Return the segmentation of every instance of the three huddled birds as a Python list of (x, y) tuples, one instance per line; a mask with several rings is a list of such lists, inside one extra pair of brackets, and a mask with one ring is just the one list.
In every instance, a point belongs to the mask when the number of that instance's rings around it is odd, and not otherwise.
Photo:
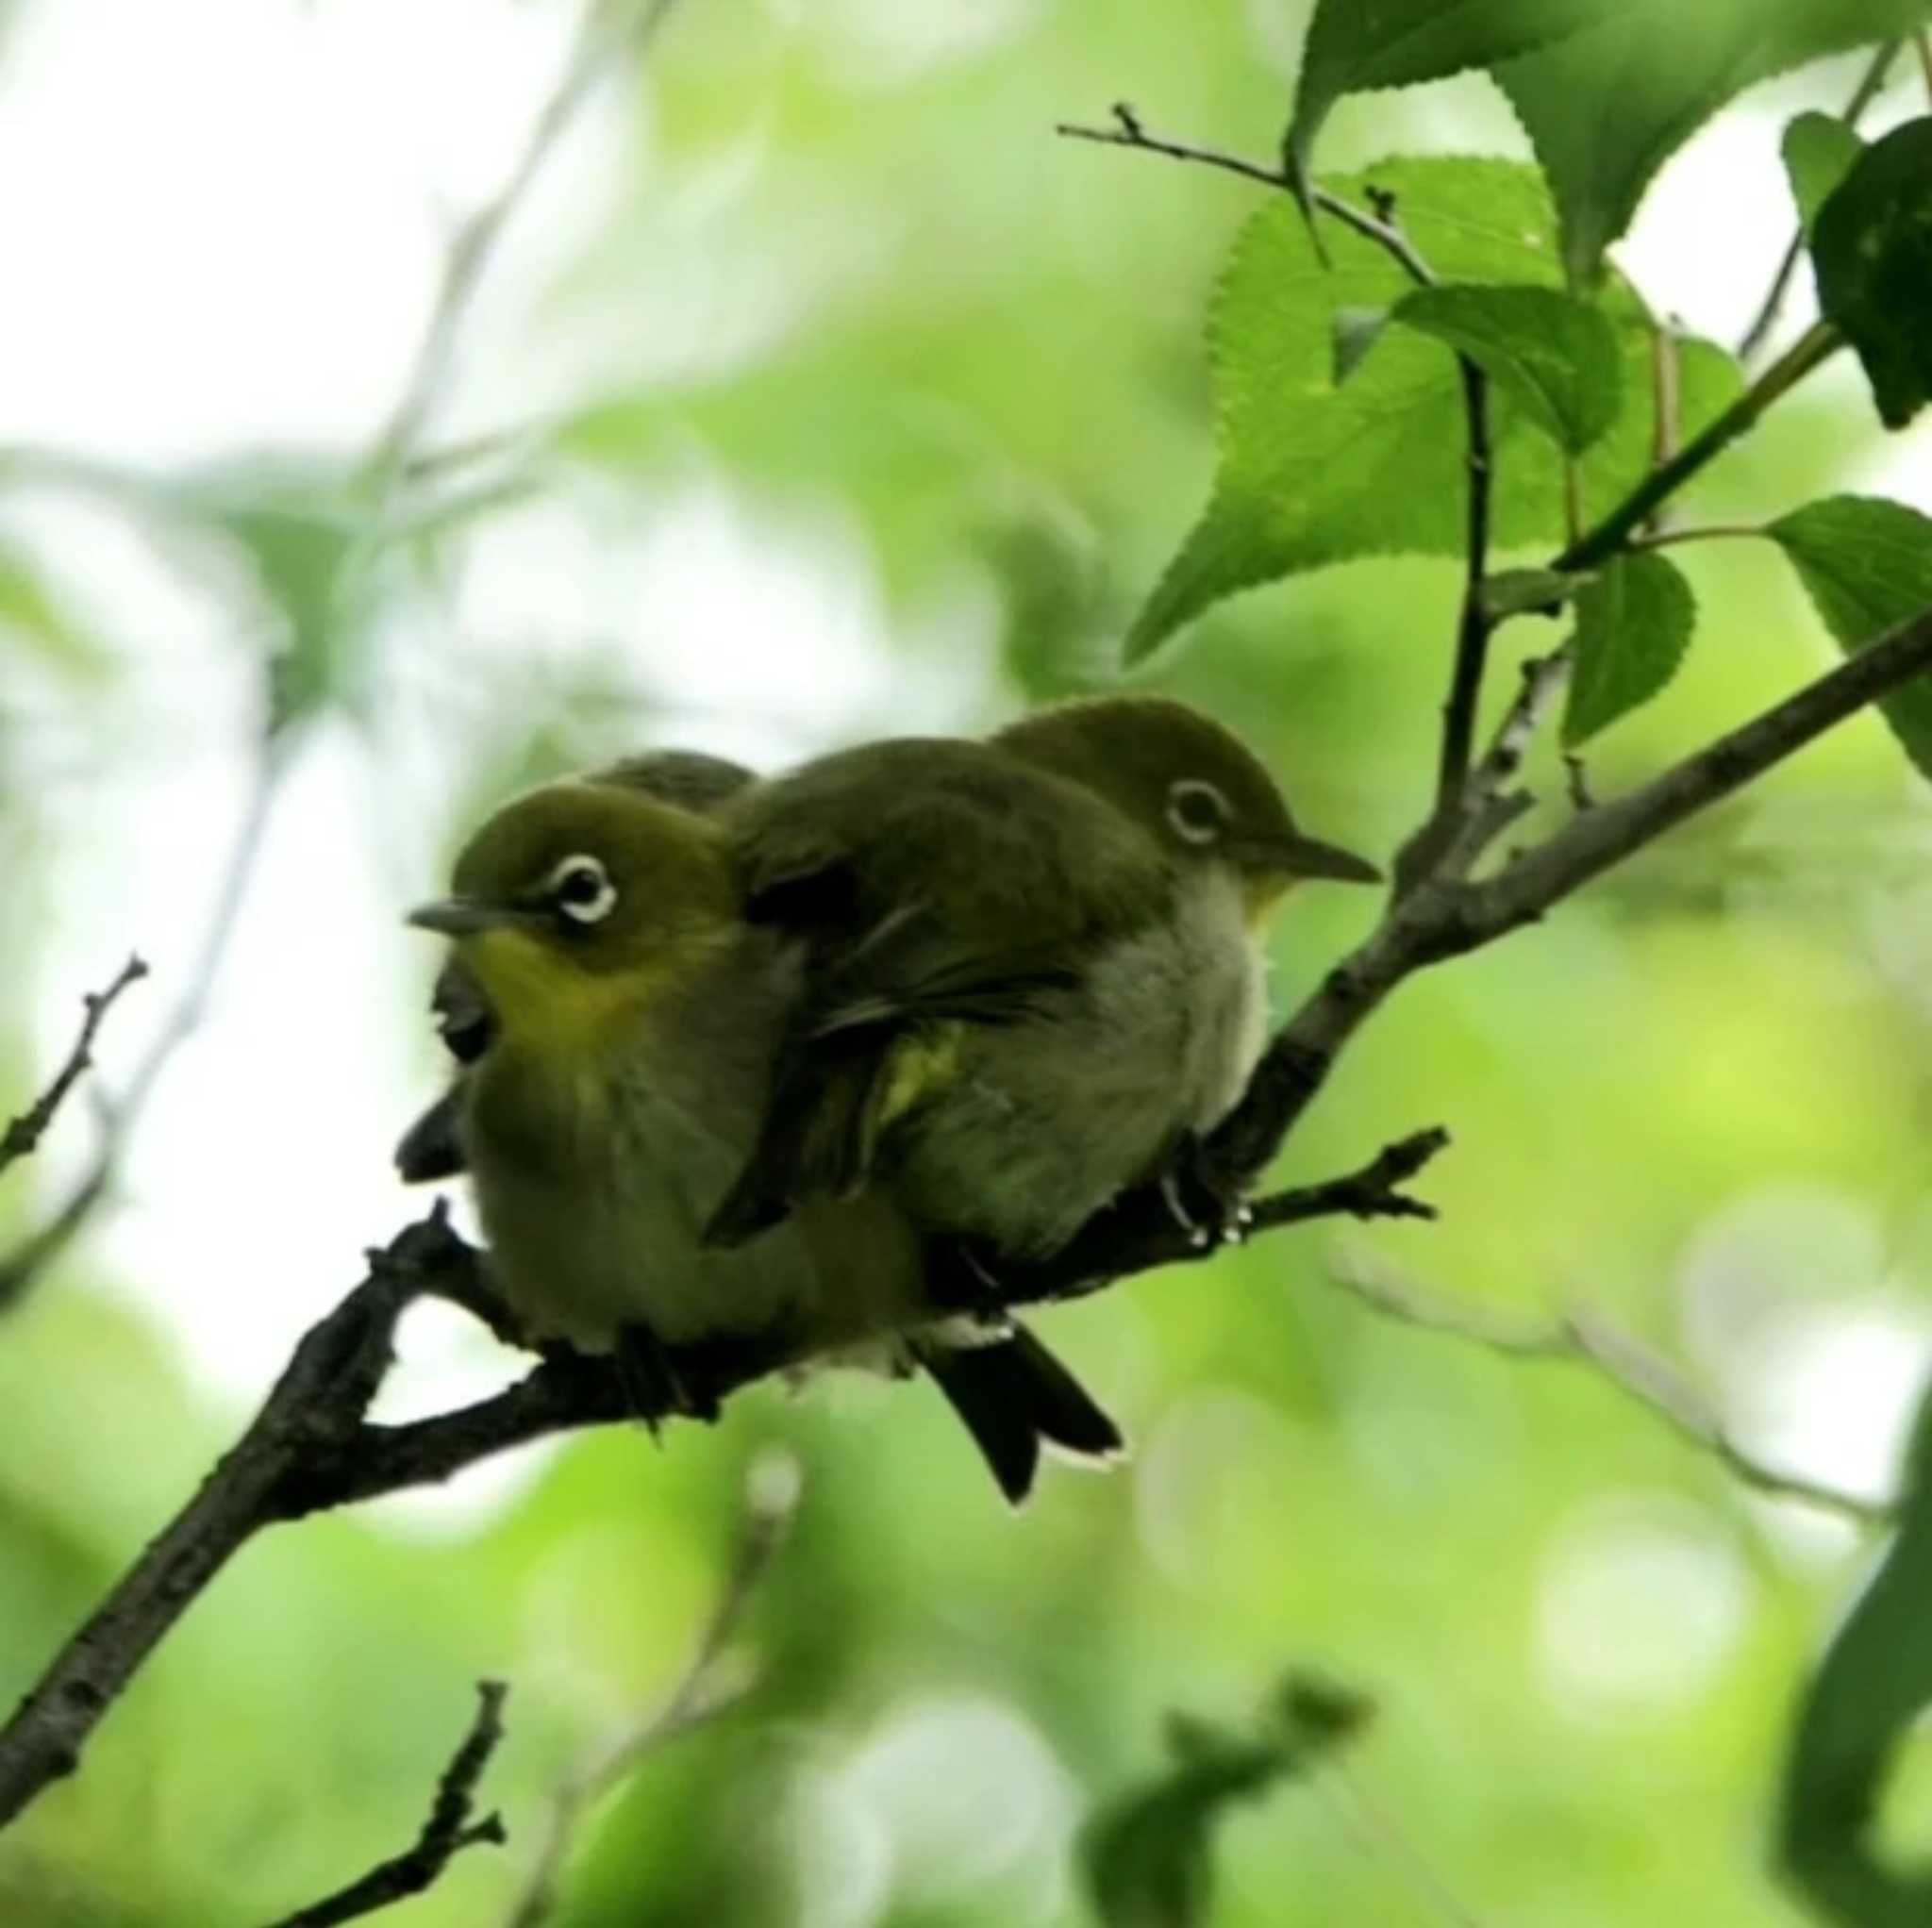
[(1093, 1462), (1119, 1455), (1122, 1434), (1067, 1370), (1000, 1303), (1001, 1266), (1046, 1260), (1121, 1191), (1186, 1174), (1192, 1149), (1238, 1101), (1265, 1040), (1262, 936), (1284, 893), (1302, 879), (1375, 880), (1371, 864), (1300, 831), (1270, 773), (1228, 728), (1178, 702), (1137, 694), (1058, 706), (981, 740), (896, 739), (844, 750), (769, 779), (696, 752), (660, 751), (533, 790), (491, 816), (458, 856), (449, 895), (414, 910), (410, 922), (452, 939), (435, 999), (456, 1077), (398, 1147), (405, 1178), (471, 1176), (500, 1297), (529, 1339), (612, 1355), (641, 1414), (706, 1410), (708, 1401), (677, 1368), (680, 1349), (718, 1339), (781, 1338), (788, 1355), (925, 1371), (954, 1406), (1010, 1502), (1030, 1491), (1043, 1444)]

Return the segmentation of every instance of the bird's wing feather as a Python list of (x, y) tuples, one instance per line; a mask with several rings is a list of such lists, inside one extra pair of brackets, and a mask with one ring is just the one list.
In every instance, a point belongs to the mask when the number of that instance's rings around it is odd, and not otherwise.
[(783, 1219), (799, 1198), (848, 1192), (864, 1181), (885, 1133), (949, 1077), (958, 1026), (1009, 1023), (1035, 1016), (1050, 994), (1073, 989), (1091, 950), (1157, 915), (1170, 884), (1158, 849), (1093, 794), (975, 743), (909, 740), (826, 759), (744, 796), (729, 814), (744, 874), (747, 917), (783, 927), (808, 949), (806, 986), (779, 1058), (765, 1124), (747, 1166), (707, 1229), (714, 1243), (737, 1244)]

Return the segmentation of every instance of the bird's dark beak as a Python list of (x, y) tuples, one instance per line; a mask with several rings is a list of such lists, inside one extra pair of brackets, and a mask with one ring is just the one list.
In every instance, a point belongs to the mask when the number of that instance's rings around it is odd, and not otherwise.
[(409, 925), (456, 938), (477, 934), (484, 931), (531, 922), (534, 914), (524, 906), (475, 898), (453, 897), (423, 904), (410, 911), (406, 920)]
[(1258, 865), (1285, 878), (1316, 878), (1369, 884), (1380, 883), (1383, 873), (1374, 865), (1350, 851), (1297, 832), (1257, 840), (1251, 856)]

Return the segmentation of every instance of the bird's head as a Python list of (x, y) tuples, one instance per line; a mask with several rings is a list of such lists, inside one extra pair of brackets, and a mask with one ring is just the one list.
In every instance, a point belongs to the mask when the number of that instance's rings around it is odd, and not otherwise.
[(662, 987), (731, 928), (736, 903), (718, 829), (701, 817), (620, 786), (568, 780), (528, 793), (497, 811), (475, 832), (456, 861), (451, 895), (410, 911), (410, 923), (451, 937), (506, 1029), (593, 1014)]
[(1136, 695), (1093, 699), (1055, 706), (1007, 728), (994, 740), (1007, 751), (1097, 791), (1154, 837), (1178, 865), (1224, 864), (1237, 873), (1252, 916), (1261, 916), (1294, 882), (1310, 877), (1370, 883), (1379, 881), (1379, 872), (1362, 857), (1301, 832), (1270, 772), (1232, 732), (1213, 719), (1172, 699)]

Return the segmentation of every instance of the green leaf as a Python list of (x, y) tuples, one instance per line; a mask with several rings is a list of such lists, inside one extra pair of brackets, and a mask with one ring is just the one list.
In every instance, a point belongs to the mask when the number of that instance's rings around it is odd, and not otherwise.
[(1352, 1690), (1308, 1675), (1292, 1674), (1278, 1687), (1253, 1737), (1188, 1714), (1170, 1715), (1166, 1737), (1173, 1764), (1168, 1771), (1098, 1808), (1081, 1835), (1080, 1858), (1098, 1914), (1106, 1928), (1204, 1928), (1212, 1920), (1212, 1831), (1233, 1805), (1259, 1797), (1279, 1782), (1307, 1772), (1357, 1735), (1373, 1712), (1372, 1703)]
[(1264, 1791), (1282, 1771), (1280, 1750), (1268, 1744), (1232, 1745), (1209, 1754), (1194, 1737), (1182, 1766), (1171, 1775), (1100, 1810), (1083, 1838), (1082, 1855), (1095, 1906), (1106, 1928), (1196, 1928), (1209, 1920), (1212, 1896), (1211, 1839), (1213, 1827), (1230, 1805)]
[(1556, 291), (1532, 287), (1452, 285), (1419, 290), (1399, 304), (1394, 318), (1447, 343), (1517, 395), (1530, 419), (1571, 455), (1580, 455), (1602, 438), (1615, 423), (1623, 403), (1623, 364), (1616, 328), (1600, 309)]
[(1789, 124), (1782, 141), (1784, 159), (1806, 236), (1810, 237), (1820, 209), (1848, 175), (1866, 150), (1867, 142), (1844, 121), (1831, 114), (1812, 112), (1798, 116)]
[(1818, 1902), (1823, 1918), (1873, 1928), (1914, 1928), (1926, 1918), (1925, 1884), (1922, 1872), (1893, 1872), (1874, 1853), (1873, 1841), (1886, 1784), (1907, 1734), (1932, 1702), (1932, 1650), (1924, 1605), (1932, 1584), (1932, 1487), (1924, 1461), (1932, 1420), (1932, 1400), (1923, 1399), (1913, 1433), (1899, 1529), (1879, 1565), (1836, 1632), (1798, 1710), (1787, 1756), (1777, 1829), (1779, 1856), (1790, 1877)]
[[(1932, 520), (1899, 503), (1878, 498), (1841, 496), (1819, 501), (1782, 519), (1765, 531), (1790, 557), (1829, 632), (1849, 656), (1932, 607)], [(1932, 677), (1920, 677), (1881, 701), (1884, 715), (1913, 762), (1926, 776), (1932, 776)]]
[[(1182, 624), (1235, 591), (1324, 565), (1379, 554), (1460, 555), (1465, 538), (1467, 418), (1459, 374), (1437, 343), (1408, 329), (1390, 329), (1342, 387), (1334, 380), (1334, 329), (1341, 311), (1394, 305), (1412, 291), (1408, 279), (1374, 244), (1342, 229), (1331, 234), (1332, 269), (1318, 262), (1298, 211), (1285, 196), (1257, 212), (1240, 233), (1208, 321), (1209, 352), (1217, 404), (1218, 468), (1208, 507), (1137, 619), (1124, 648), (1129, 661), (1142, 657)], [(1372, 187), (1396, 195), (1404, 226), (1438, 272), (1450, 281), (1561, 288), (1552, 209), (1533, 169), (1497, 160), (1430, 159), (1392, 162), (1333, 186), (1356, 201)], [(1649, 376), (1654, 328), (1640, 302), (1621, 281), (1611, 280), (1603, 305), (1617, 336), (1629, 404), (1579, 465), (1585, 518), (1594, 522), (1625, 497), (1651, 467), (1655, 408)], [(1493, 536), (1499, 551), (1565, 540), (1563, 458), (1513, 390), (1493, 398)], [(1695, 435), (1740, 391), (1735, 363), (1708, 343), (1683, 343), (1681, 432)]]
[(1564, 260), (1574, 283), (1588, 284), (1598, 274), (1605, 249), (1626, 230), (1647, 186), (1664, 161), (1714, 112), (1746, 86), (1824, 55), (1905, 34), (1932, 16), (1932, 0), (1624, 0), (1600, 24), (1496, 66), (1493, 72), (1526, 128), (1560, 208)]
[(1551, 43), (1616, 11), (1623, 0), (1319, 0), (1307, 35), (1287, 149), (1296, 172), (1305, 172), (1319, 128), (1335, 103), (1347, 93), (1423, 83), (1488, 65)]
[(1695, 623), (1695, 602), (1688, 583), (1676, 567), (1655, 554), (1638, 554), (1612, 560), (1576, 597), (1575, 659), (1563, 726), (1565, 745), (1576, 746), (1657, 694), (1671, 680), (1685, 656)]
[(0, 631), (9, 632), (36, 647), (38, 653), (58, 669), (90, 675), (105, 667), (108, 656), (102, 645), (80, 625), (27, 552), (0, 541)]
[(1898, 128), (1867, 150), (1818, 213), (1811, 238), (1821, 307), (1852, 341), (1866, 369), (1883, 422), (1892, 429), (1904, 427), (1932, 395), (1932, 119), (1920, 119)]

